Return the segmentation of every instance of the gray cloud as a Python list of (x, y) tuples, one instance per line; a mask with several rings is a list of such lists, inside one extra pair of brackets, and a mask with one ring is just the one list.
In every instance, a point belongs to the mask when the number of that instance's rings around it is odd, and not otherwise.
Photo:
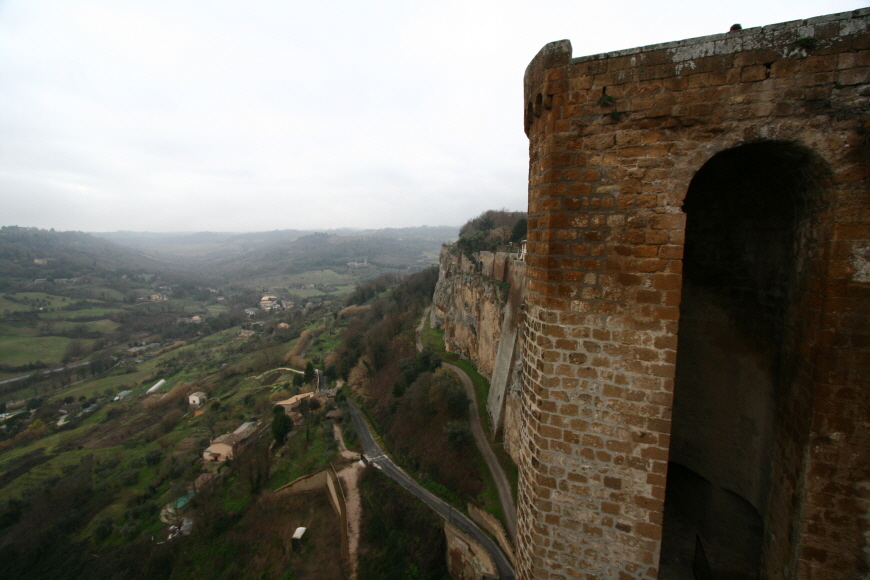
[(92, 231), (125, 229), (158, 231), (199, 230), (247, 231), (287, 228), (375, 227), (458, 224), (490, 207), (526, 208), (527, 141), (522, 131), (522, 72), (544, 43), (569, 37), (576, 56), (727, 31), (734, 21), (748, 27), (858, 8), (860, 2), (815, 0), (761, 3), (741, 0), (715, 6), (684, 2), (454, 1), (309, 2), (258, 0), (242, 4), (223, 0), (151, 1), (0, 0), (0, 223)]

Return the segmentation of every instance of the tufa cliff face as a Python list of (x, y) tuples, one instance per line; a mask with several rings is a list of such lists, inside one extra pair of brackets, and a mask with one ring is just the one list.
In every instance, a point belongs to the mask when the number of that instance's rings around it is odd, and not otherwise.
[(444, 329), (446, 349), (474, 363), (482, 375), (491, 379), (501, 334), (501, 323), (508, 296), (507, 285), (501, 281), (481, 272), (480, 263), (471, 262), (464, 255), (454, 256), (446, 246), (440, 255), (440, 273), (433, 299), (431, 325)]
[(519, 254), (502, 252), (480, 252), (473, 261), (462, 255), (454, 256), (446, 246), (440, 256), (440, 276), (434, 294), (430, 320), (431, 326), (444, 329), (446, 349), (474, 363), (476, 367), (491, 383), (487, 409), (495, 436), (502, 436), (505, 447), (514, 459), (518, 459), (523, 328), (523, 305), (525, 293), (525, 265)]

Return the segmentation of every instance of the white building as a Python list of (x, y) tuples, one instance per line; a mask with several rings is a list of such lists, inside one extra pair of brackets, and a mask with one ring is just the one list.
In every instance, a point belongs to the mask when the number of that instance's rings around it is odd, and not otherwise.
[(207, 398), (206, 394), (203, 392), (194, 392), (188, 396), (189, 404), (194, 407), (200, 407), (206, 402)]

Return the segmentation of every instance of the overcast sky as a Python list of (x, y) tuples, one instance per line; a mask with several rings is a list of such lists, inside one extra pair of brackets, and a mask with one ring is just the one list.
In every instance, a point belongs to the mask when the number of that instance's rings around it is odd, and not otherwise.
[(528, 142), (523, 132), (522, 80), (525, 67), (546, 42), (568, 38), (579, 56), (724, 32), (736, 21), (746, 28), (856, 9), (865, 1), (776, 0), (680, 1), (662, 0), (484, 1), (106, 0), (0, 0), (0, 224), (87, 231), (235, 231), (459, 225), (487, 209), (526, 210)]

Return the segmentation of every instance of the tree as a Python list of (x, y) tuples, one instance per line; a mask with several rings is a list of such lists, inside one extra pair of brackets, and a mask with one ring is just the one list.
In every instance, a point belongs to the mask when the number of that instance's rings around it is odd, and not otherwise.
[(62, 361), (64, 363), (79, 359), (87, 352), (87, 346), (85, 342), (79, 339), (75, 339), (68, 343)]
[(493, 219), (488, 214), (480, 219), (478, 226), (479, 231), (485, 234), (487, 234), (494, 229), (495, 223)]
[(258, 442), (258, 443), (246, 447), (236, 462), (238, 467), (240, 476), (247, 482), (250, 493), (255, 496), (259, 494), (268, 481), (271, 470), (271, 459), (267, 446)]
[(467, 421), (451, 421), (446, 425), (444, 430), (449, 444), (458, 450), (462, 449), (473, 443), (473, 437), (469, 425)]
[(293, 426), (293, 422), (286, 414), (283, 407), (276, 405), (272, 409), (273, 417), (271, 428), (273, 437), (277, 445), (282, 445), (286, 440), (287, 435), (291, 432)]
[(509, 241), (513, 243), (518, 243), (525, 239), (527, 234), (527, 218), (522, 218), (514, 225)]

